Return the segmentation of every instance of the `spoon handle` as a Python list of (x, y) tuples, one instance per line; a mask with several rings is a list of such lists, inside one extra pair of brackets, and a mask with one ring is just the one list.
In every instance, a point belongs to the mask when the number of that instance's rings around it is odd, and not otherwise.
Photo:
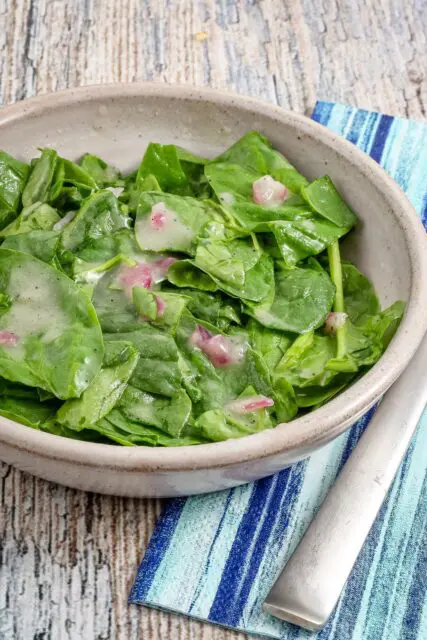
[(367, 428), (293, 554), (269, 593), (264, 603), (264, 610), (282, 619), (311, 630), (318, 630), (323, 628), (333, 611), (354, 564), (408, 447), (418, 422), (427, 402), (427, 335), (409, 366), (386, 394)]

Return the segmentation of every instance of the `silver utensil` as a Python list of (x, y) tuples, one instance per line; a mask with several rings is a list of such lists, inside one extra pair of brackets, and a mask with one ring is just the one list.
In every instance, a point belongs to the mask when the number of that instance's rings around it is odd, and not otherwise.
[(265, 611), (277, 617), (310, 630), (318, 630), (323, 628), (333, 611), (354, 564), (408, 447), (418, 422), (427, 402), (427, 335), (406, 370), (385, 395), (367, 429), (354, 450), (293, 554), (269, 593), (263, 605)]

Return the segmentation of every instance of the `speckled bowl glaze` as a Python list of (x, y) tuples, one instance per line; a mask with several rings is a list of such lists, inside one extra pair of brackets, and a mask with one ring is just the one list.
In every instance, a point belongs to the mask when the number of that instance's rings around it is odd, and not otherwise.
[(161, 449), (142, 447), (129, 448), (75, 441), (37, 431), (0, 417), (0, 456), (4, 461), (43, 478), (85, 490), (128, 496), (179, 496), (227, 488), (271, 474), (308, 455), (343, 432), (385, 392), (407, 365), (418, 346), (427, 327), (427, 248), (425, 235), (412, 207), (400, 189), (377, 164), (351, 144), (303, 116), (246, 97), (197, 88), (156, 84), (118, 85), (82, 88), (40, 97), (5, 108), (0, 113), (0, 147), (21, 158), (30, 159), (40, 146), (53, 146), (68, 158), (77, 158), (87, 151), (97, 154), (126, 171), (135, 168), (149, 141), (180, 144), (196, 153), (213, 156), (250, 129), (258, 129), (268, 136), (296, 167), (311, 179), (329, 173), (345, 198), (358, 214), (361, 222), (345, 243), (345, 252), (374, 283), (384, 306), (399, 298), (407, 301), (407, 310), (399, 329), (383, 357), (367, 374), (346, 391), (318, 410), (274, 429), (236, 440), (191, 447)]

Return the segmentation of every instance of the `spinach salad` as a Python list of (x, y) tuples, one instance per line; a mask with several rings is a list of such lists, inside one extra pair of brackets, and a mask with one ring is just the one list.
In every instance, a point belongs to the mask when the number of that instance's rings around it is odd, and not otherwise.
[(97, 156), (87, 154), (76, 164), (47, 147), (28, 165), (0, 151), (0, 414), (32, 428), (75, 439), (126, 445), (176, 446), (225, 440), (259, 432), (319, 407), (360, 377), (380, 358), (397, 327), (405, 307), (401, 301), (382, 311), (371, 282), (352, 264), (341, 259), (339, 242), (358, 221), (327, 175), (309, 183), (259, 132), (249, 132), (213, 161), (200, 157), (174, 145), (149, 144), (138, 170), (125, 176)]

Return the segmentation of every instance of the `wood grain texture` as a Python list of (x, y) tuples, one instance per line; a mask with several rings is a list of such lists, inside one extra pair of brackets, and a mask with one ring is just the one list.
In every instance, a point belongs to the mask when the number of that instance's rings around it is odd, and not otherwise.
[[(425, 118), (427, 106), (427, 0), (404, 2), (397, 0), (342, 0), (102, 0), (0, 0), (0, 104), (4, 105), (33, 95), (84, 84), (146, 80), (207, 85), (253, 95), (308, 114), (317, 98), (335, 100), (408, 117)], [(0, 464), (0, 640), (243, 640), (245, 635), (143, 608), (126, 606), (129, 588), (161, 507), (159, 501), (123, 499), (82, 493), (42, 481)]]

